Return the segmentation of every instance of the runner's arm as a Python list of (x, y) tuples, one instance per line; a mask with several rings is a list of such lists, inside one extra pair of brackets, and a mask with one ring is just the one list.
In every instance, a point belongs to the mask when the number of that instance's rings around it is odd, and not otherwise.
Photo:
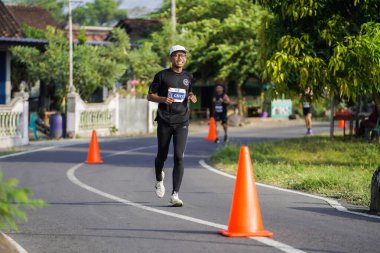
[(149, 93), (147, 97), (148, 101), (159, 103), (172, 104), (174, 101), (174, 99), (169, 97), (164, 97), (160, 96), (159, 97), (157, 93)]
[(223, 97), (223, 102), (226, 104), (230, 104), (231, 102), (229, 97), (226, 93)]

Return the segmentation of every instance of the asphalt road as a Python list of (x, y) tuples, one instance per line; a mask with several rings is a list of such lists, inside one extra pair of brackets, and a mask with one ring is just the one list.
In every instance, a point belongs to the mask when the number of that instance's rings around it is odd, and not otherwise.
[[(73, 252), (203, 252), (321, 252), (325, 253), (340, 252), (380, 252), (380, 241), (378, 237), (380, 230), (380, 219), (355, 215), (338, 211), (322, 200), (261, 186), (257, 187), (264, 227), (274, 233), (273, 239), (227, 238), (219, 235), (217, 231), (228, 224), (229, 213), (234, 184), (234, 180), (207, 170), (198, 163), (201, 159), (205, 160), (219, 145), (204, 140), (207, 128), (200, 132), (190, 134), (185, 160), (186, 167), (180, 195), (185, 205), (181, 208), (168, 207), (169, 193), (162, 200), (155, 197), (154, 190), (154, 177), (153, 166), (156, 149), (156, 141), (154, 137), (135, 138), (123, 138), (107, 140), (99, 139), (101, 152), (104, 163), (100, 165), (82, 164), (87, 157), (88, 143), (66, 142), (50, 142), (31, 145), (35, 152), (0, 159), (0, 165), (6, 178), (15, 177), (20, 180), (20, 185), (32, 189), (36, 198), (41, 198), (49, 203), (48, 207), (28, 211), (30, 221), (19, 225), (20, 233), (7, 233), (30, 253)], [(231, 141), (243, 144), (250, 142), (303, 136), (305, 131), (303, 124), (289, 124), (277, 123), (269, 126), (261, 124), (243, 128), (231, 128)], [(164, 181), (168, 192), (171, 192), (171, 179), (172, 155), (165, 165), (167, 176)], [(314, 133), (328, 132), (327, 123), (314, 124)], [(42, 146), (47, 149), (38, 151)]]

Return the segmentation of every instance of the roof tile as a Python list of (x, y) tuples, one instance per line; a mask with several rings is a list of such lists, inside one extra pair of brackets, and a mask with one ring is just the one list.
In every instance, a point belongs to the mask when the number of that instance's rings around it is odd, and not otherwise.
[(26, 24), (26, 25), (34, 27), (40, 29), (44, 30), (48, 26), (58, 27), (57, 23), (50, 14), (45, 8), (39, 6), (19, 5), (7, 5), (7, 7), (16, 19), (20, 25)]
[(0, 37), (11, 37), (18, 38), (23, 37), (23, 34), (21, 29), (20, 26), (15, 18), (5, 5), (4, 5), (2, 1), (0, 1)]

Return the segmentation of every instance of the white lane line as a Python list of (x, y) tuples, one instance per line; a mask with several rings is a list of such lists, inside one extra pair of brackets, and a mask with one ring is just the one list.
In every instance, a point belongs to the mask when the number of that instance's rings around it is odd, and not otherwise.
[[(154, 158), (157, 154), (158, 153), (144, 152), (129, 152), (127, 153), (131, 155), (148, 156), (154, 156)], [(210, 156), (206, 155), (197, 155), (185, 154), (185, 157), (188, 158), (196, 158), (200, 159), (203, 158), (207, 158)], [(172, 157), (175, 155), (171, 154), (168, 154), (168, 157)]]
[[(336, 200), (323, 197), (310, 194), (297, 191), (293, 190), (286, 189), (274, 186), (264, 184), (260, 183), (256, 183), (256, 185), (267, 188), (285, 192), (296, 194), (312, 198), (321, 200), (327, 202), (330, 206), (339, 211), (355, 215), (371, 218), (376, 219), (380, 219), (380, 216), (371, 215), (369, 214), (351, 211), (347, 209), (347, 208), (343, 206), (337, 201)], [(200, 160), (199, 163), (201, 166), (210, 171), (215, 173), (232, 179), (236, 179), (236, 176), (232, 175), (229, 174), (216, 169), (209, 165), (203, 160)]]
[(32, 150), (20, 152), (7, 155), (1, 156), (0, 155), (0, 159), (4, 159), (6, 158), (18, 156), (28, 154), (37, 152), (44, 151), (52, 149), (56, 148), (54, 147), (56, 146), (52, 146), (48, 147)]
[[(81, 182), (75, 175), (76, 170), (81, 167), (85, 163), (81, 163), (74, 166), (67, 171), (67, 176), (70, 181), (75, 184), (82, 188), (99, 195), (118, 202), (148, 211), (180, 219), (187, 221), (220, 229), (227, 229), (226, 225), (216, 223), (188, 216), (166, 211), (142, 205), (143, 204), (136, 203), (102, 191)], [(287, 253), (307, 253), (291, 246), (277, 241), (269, 238), (254, 237), (250, 237), (250, 238), (266, 245)], [(151, 146), (141, 147), (117, 153), (118, 154), (125, 154), (129, 152), (132, 152), (147, 148), (156, 147), (156, 144)], [(115, 154), (106, 156), (108, 157), (117, 155)]]

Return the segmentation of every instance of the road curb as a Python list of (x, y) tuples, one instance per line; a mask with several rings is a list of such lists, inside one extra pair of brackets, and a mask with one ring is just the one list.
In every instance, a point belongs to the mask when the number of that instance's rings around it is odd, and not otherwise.
[(27, 251), (14, 240), (3, 232), (0, 232), (0, 253), (27, 253)]

